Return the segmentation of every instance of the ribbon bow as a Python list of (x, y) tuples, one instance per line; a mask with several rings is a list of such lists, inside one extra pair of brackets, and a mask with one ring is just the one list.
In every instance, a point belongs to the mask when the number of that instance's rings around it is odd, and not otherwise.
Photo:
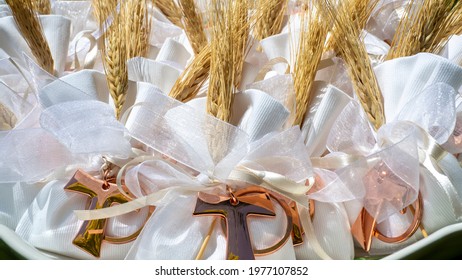
[[(455, 98), (457, 94), (453, 87), (459, 88), (462, 75), (461, 68), (431, 54), (420, 54), (412, 57), (394, 60), (382, 64), (375, 68), (384, 98), (387, 123), (375, 134), (364, 117), (364, 113), (356, 102), (352, 101), (344, 110), (334, 125), (328, 140), (328, 147), (331, 152), (342, 152), (348, 154), (337, 157), (326, 158), (325, 162), (330, 162), (334, 167), (351, 166), (336, 171), (344, 181), (356, 184), (359, 182), (365, 186), (364, 207), (376, 222), (381, 222), (405, 208), (416, 201), (419, 191), (420, 164), (430, 172), (447, 194), (456, 216), (460, 217), (460, 206), (454, 186), (449, 178), (439, 167), (439, 162), (448, 155), (440, 145), (446, 142), (454, 129), (455, 119)], [(395, 70), (405, 68), (407, 74), (390, 83), (389, 75), (397, 76)], [(434, 72), (429, 80), (422, 81), (422, 77), (427, 77), (429, 69)]]

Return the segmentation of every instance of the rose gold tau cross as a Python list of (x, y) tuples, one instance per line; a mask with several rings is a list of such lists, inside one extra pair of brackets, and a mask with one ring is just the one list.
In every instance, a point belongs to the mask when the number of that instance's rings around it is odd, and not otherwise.
[[(128, 202), (130, 200), (120, 192), (116, 184), (113, 184), (106, 181), (97, 179), (82, 170), (78, 170), (64, 188), (65, 190), (75, 192), (89, 196), (90, 198), (88, 210), (100, 209), (109, 207), (115, 203), (120, 204)], [(100, 257), (102, 241), (105, 240), (112, 243), (120, 244), (129, 242), (135, 239), (141, 231), (141, 228), (133, 234), (125, 237), (110, 237), (105, 234), (105, 228), (107, 219), (101, 219), (95, 220), (84, 221), (78, 233), (72, 243), (85, 251), (96, 257)], [(154, 208), (152, 206), (150, 213), (151, 214)]]
[[(413, 219), (410, 225), (406, 231), (400, 235), (395, 237), (388, 237), (381, 233), (377, 227), (377, 222), (375, 218), (369, 214), (365, 208), (362, 209), (358, 217), (352, 226), (351, 230), (353, 236), (356, 240), (366, 252), (370, 251), (372, 243), (372, 238), (374, 237), (386, 243), (400, 243), (405, 241), (411, 237), (416, 232), (419, 227), (421, 227), (422, 233), (426, 238), (426, 232), (421, 224), (423, 212), (423, 199), (420, 191), (417, 199), (414, 203), (415, 207), (411, 205), (409, 207), (413, 215)], [(406, 208), (402, 210), (402, 214), (406, 213)]]

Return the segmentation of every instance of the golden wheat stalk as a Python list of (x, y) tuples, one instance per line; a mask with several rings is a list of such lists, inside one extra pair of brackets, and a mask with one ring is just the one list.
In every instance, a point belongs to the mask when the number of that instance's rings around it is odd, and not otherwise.
[(182, 21), (184, 28), (186, 34), (190, 42), (192, 47), (195, 54), (198, 54), (207, 44), (207, 39), (203, 25), (203, 20), (199, 11), (197, 8), (194, 0), (180, 0), (179, 2), (182, 14)]
[(93, 12), (94, 15), (100, 27), (103, 27), (106, 23), (106, 22), (109, 17), (109, 16), (113, 14), (117, 6), (118, 2), (118, 0), (92, 0)]
[(54, 70), (54, 63), (48, 43), (45, 37), (38, 17), (34, 11), (31, 0), (6, 0), (6, 2), (9, 6), (12, 12), (15, 22), (37, 61), (39, 65), (49, 73), (53, 74)]
[(352, 81), (355, 92), (370, 121), (376, 129), (380, 128), (385, 122), (383, 98), (374, 73), (366, 50), (360, 36), (361, 32), (361, 28), (356, 20), (355, 22), (350, 15), (348, 7), (340, 1), (336, 7), (330, 0), (326, 0), (326, 5), (321, 6), (324, 12), (333, 22), (334, 26), (338, 31), (331, 36), (342, 36), (338, 38), (334, 38), (335, 41), (344, 43), (338, 45), (341, 56), (345, 61), (349, 75)]
[(296, 107), (294, 125), (302, 125), (306, 113), (312, 100), (312, 96), (311, 89), (313, 85), (318, 67), (320, 62), (330, 25), (328, 18), (323, 18), (318, 9), (314, 9), (305, 12), (301, 19), (301, 24), (299, 44), (293, 71), (294, 81), (294, 88), (296, 96)]
[(195, 97), (209, 76), (211, 56), (211, 48), (207, 41), (207, 39), (203, 25), (202, 18), (195, 4), (194, 0), (180, 0), (180, 5), (182, 12), (183, 22), (186, 34), (192, 46), (195, 56), (193, 60), (183, 72), (178, 79), (170, 92), (169, 96), (183, 102), (187, 102)]
[(151, 0), (133, 0), (124, 2), (123, 7), (125, 11), (123, 14), (128, 18), (122, 18), (121, 23), (126, 29), (125, 33), (127, 45), (127, 59), (135, 57), (146, 56), (149, 48), (149, 38), (151, 30), (151, 19), (148, 13), (148, 7)]
[[(148, 41), (151, 28), (151, 21), (148, 12), (150, 0), (141, 0), (120, 2), (119, 11), (116, 10), (117, 1), (111, 0), (94, 0), (93, 2), (95, 9), (101, 9), (94, 12), (107, 31), (103, 35), (103, 45), (102, 52), (104, 69), (105, 69), (109, 92), (114, 102), (116, 118), (120, 118), (123, 106), (126, 99), (128, 88), (128, 77), (127, 60), (131, 58), (146, 55), (149, 45)], [(105, 20), (110, 16), (113, 18), (111, 22)]]
[(157, 8), (169, 19), (172, 23), (181, 28), (183, 28), (182, 19), (182, 15), (179, 7), (175, 1), (176, 0), (155, 0), (154, 3)]
[(212, 24), (211, 29), (212, 37), (211, 44), (210, 77), (207, 98), (207, 111), (214, 116), (224, 121), (229, 121), (230, 117), (234, 91), (239, 86), (241, 78), (244, 61), (249, 45), (249, 40), (248, 36), (250, 31), (248, 10), (249, 4), (246, 0), (227, 1), (219, 0), (212, 0), (210, 16)]
[(256, 3), (255, 22), (254, 31), (254, 35), (256, 39), (261, 40), (273, 35), (278, 34), (281, 30), (283, 21), (288, 5), (288, 0), (257, 0)]
[(234, 68), (232, 64), (233, 60), (233, 54), (232, 43), (233, 37), (231, 29), (232, 23), (232, 16), (231, 1), (224, 3), (217, 0), (212, 1), (211, 14), (210, 16), (212, 20), (211, 33), (212, 33), (211, 44), (210, 78), (207, 96), (207, 112), (212, 115), (224, 121), (228, 121), (230, 117), (230, 110), (234, 91), (233, 87), (234, 83), (233, 76)]
[(40, 14), (47, 15), (47, 14), (51, 14), (51, 4), (50, 0), (34, 0), (33, 3), (34, 10)]
[(200, 89), (208, 78), (210, 72), (211, 50), (210, 45), (206, 45), (199, 54), (196, 55), (193, 60), (183, 72), (177, 80), (175, 84), (170, 92), (169, 96), (178, 100), (182, 102), (186, 102), (194, 98), (198, 93)]
[(451, 8), (446, 11), (446, 16), (442, 17), (442, 19), (438, 27), (433, 30), (432, 35), (426, 42), (422, 49), (423, 52), (428, 52), (439, 53), (445, 45), (452, 35), (460, 35), (462, 32), (462, 2), (455, 0), (447, 4)]
[(231, 43), (233, 55), (233, 62), (234, 70), (234, 75), (233, 79), (235, 88), (239, 88), (242, 80), (242, 73), (245, 59), (250, 49), (250, 42), (249, 38), (252, 24), (250, 14), (249, 16), (250, 0), (235, 0), (231, 6), (232, 11), (231, 16), (231, 32), (232, 39)]
[[(371, 16), (374, 9), (378, 5), (379, 0), (344, 0), (343, 4), (349, 15), (351, 20), (355, 22), (360, 30), (364, 29), (368, 21)], [(335, 34), (331, 36), (326, 45), (326, 49), (331, 49), (338, 53), (338, 44), (342, 44), (341, 40), (342, 36), (341, 34)], [(334, 33), (343, 32), (337, 29), (334, 26), (331, 32)], [(335, 38), (340, 39), (339, 43), (334, 40)]]
[(124, 29), (118, 22), (117, 18), (108, 30), (104, 36), (104, 49), (103, 47), (104, 60), (103, 60), (110, 94), (114, 102), (115, 106), (116, 117), (119, 118), (125, 101), (128, 88), (128, 73), (126, 63), (127, 52)]
[(436, 52), (440, 51), (451, 35), (462, 33), (462, 2), (455, 0), (442, 1), (436, 0), (423, 0), (422, 2), (412, 1), (409, 2), (405, 15), (400, 22), (392, 42), (391, 49), (386, 58), (389, 59), (413, 55), (420, 52)]

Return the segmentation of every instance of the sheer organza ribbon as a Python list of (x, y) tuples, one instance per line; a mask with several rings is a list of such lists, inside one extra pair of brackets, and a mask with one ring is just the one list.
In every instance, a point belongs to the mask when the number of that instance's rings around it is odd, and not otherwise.
[[(83, 92), (64, 82), (42, 72), (30, 61), (32, 81), (38, 94), (40, 114), (40, 119), (34, 122), (41, 126), (33, 128), (16, 129), (9, 131), (5, 140), (8, 145), (31, 147), (36, 152), (28, 154), (29, 149), (22, 149), (24, 156), (16, 157), (3, 157), (2, 166), (5, 170), (2, 180), (37, 180), (53, 173), (61, 174), (60, 167), (70, 168), (96, 166), (92, 156), (107, 154), (120, 158), (129, 158), (135, 156), (128, 143), (127, 132), (122, 124), (115, 121), (110, 106), (96, 100), (99, 97), (91, 93)], [(128, 135), (156, 150), (214, 180), (226, 181), (230, 173), (249, 152), (249, 145), (246, 133), (233, 126), (222, 123), (168, 97), (152, 85), (138, 83), (138, 98), (144, 101), (146, 106), (134, 107), (133, 113), (127, 121)], [(278, 147), (279, 156), (287, 155), (289, 150), (301, 157), (297, 166), (286, 157), (284, 164), (290, 163), (281, 176), (293, 181), (290, 186), (298, 185), (294, 181), (303, 181), (312, 174), (302, 140), (295, 151), (292, 141), (297, 139), (297, 128), (276, 138), (280, 141), (272, 145)], [(34, 130), (44, 134), (48, 138), (32, 137)], [(258, 128), (260, 136), (265, 134), (263, 126), (249, 126), (254, 129)], [(211, 152), (208, 145), (209, 139), (214, 143), (216, 150)], [(275, 161), (271, 167), (284, 166)], [(266, 172), (265, 164), (259, 161), (258, 166), (262, 166)], [(302, 185), (297, 186), (308, 191), (309, 187)], [(47, 164), (37, 164), (45, 158)], [(268, 122), (273, 122), (272, 118), (263, 118)], [(203, 185), (198, 184), (197, 190), (203, 189)], [(306, 201), (301, 209), (306, 212)], [(284, 190), (286, 196), (290, 194), (290, 190)], [(29, 145), (31, 140), (37, 145)], [(319, 256), (328, 257), (321, 252)], [(16, 141), (8, 141), (15, 137)], [(54, 159), (49, 158), (52, 153)], [(287, 136), (294, 133), (293, 137)]]
[[(415, 201), (419, 188), (419, 164), (423, 165), (434, 177), (446, 192), (453, 206), (454, 212), (458, 218), (462, 212), (457, 193), (457, 189), (448, 177), (441, 169), (438, 164), (447, 154), (440, 144), (446, 142), (454, 127), (455, 121), (455, 108), (454, 101), (456, 93), (452, 87), (443, 83), (436, 83), (425, 89), (406, 105), (401, 108), (401, 112), (394, 113), (395, 120), (390, 119), (375, 135), (365, 118), (359, 105), (354, 101), (345, 108), (332, 130), (328, 140), (328, 146), (333, 154), (324, 158), (316, 158), (312, 160), (316, 165), (331, 169), (340, 168), (337, 172), (342, 179), (346, 182), (359, 179), (366, 189), (364, 207), (380, 222), (395, 214)], [(376, 180), (386, 180), (387, 188), (377, 188)], [(370, 173), (375, 167), (377, 174)], [(395, 203), (389, 202), (393, 196)], [(398, 191), (404, 186), (406, 190)]]
[[(121, 215), (149, 205), (162, 205), (162, 199), (171, 191), (178, 189), (196, 192), (205, 188), (225, 184), (230, 180), (260, 185), (270, 190), (277, 192), (298, 203), (303, 222), (309, 231), (311, 227), (308, 212), (308, 197), (306, 194), (311, 188), (303, 183), (313, 175), (311, 167), (303, 141), (300, 136), (300, 129), (295, 127), (281, 133), (272, 133), (255, 142), (249, 143), (245, 133), (236, 127), (220, 121), (196, 110), (186, 104), (182, 104), (162, 94), (161, 91), (150, 85), (139, 83), (139, 99), (145, 102), (140, 106), (134, 107), (130, 116), (127, 121), (127, 127), (132, 137), (161, 153), (177, 163), (175, 169), (178, 170), (178, 163), (186, 168), (178, 173), (187, 180), (179, 185), (171, 185), (154, 191), (150, 194), (141, 197), (135, 198), (130, 202), (109, 208), (90, 211), (76, 211), (78, 218), (85, 220), (106, 218)], [(142, 156), (128, 164), (130, 165), (145, 164), (149, 158)], [(319, 245), (316, 249), (319, 256), (328, 258)], [(310, 244), (319, 244), (312, 239), (315, 235), (306, 234)], [(188, 168), (201, 175), (191, 176)], [(125, 180), (131, 181), (126, 174)], [(167, 164), (172, 164), (162, 160)]]
[(15, 128), (4, 133), (0, 140), (2, 145), (0, 167), (0, 182), (33, 182), (46, 179), (53, 179), (57, 174), (80, 167), (98, 170), (96, 157), (107, 154), (124, 158), (131, 156), (129, 140), (126, 136), (125, 126), (115, 119), (112, 108), (108, 104), (98, 101), (98, 96), (85, 93), (61, 80), (47, 74), (36, 65), (33, 61), (26, 57), (26, 61), (30, 67), (29, 75), (31, 76), (29, 82), (36, 91), (28, 100), (34, 100), (33, 104), (24, 99), (19, 108), (28, 109), (21, 113), (23, 117)]

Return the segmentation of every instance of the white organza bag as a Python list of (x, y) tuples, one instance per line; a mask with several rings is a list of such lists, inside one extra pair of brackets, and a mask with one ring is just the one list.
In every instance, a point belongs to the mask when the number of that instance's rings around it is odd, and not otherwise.
[[(38, 177), (52, 174), (52, 178), (56, 179), (49, 182), (38, 195), (22, 218), (16, 232), (24, 239), (36, 247), (49, 252), (75, 258), (93, 258), (76, 247), (71, 247), (72, 242), (83, 222), (77, 220), (74, 214), (74, 210), (85, 209), (88, 198), (82, 195), (66, 192), (63, 188), (77, 168), (82, 168), (93, 174), (97, 173), (100, 162), (96, 159), (102, 154), (115, 157), (128, 157), (132, 156), (128, 150), (124, 130), (121, 130), (120, 124), (110, 120), (112, 113), (108, 105), (94, 100), (97, 96), (93, 93), (84, 93), (64, 82), (56, 80), (42, 88), (39, 97), (43, 97), (46, 105), (40, 116), (41, 129), (45, 130), (44, 134), (51, 133), (51, 138), (57, 143), (49, 143), (63, 148), (62, 155), (56, 159), (55, 165), (47, 166), (37, 170), (34, 176)], [(175, 102), (164, 95), (156, 88), (150, 85), (140, 83), (138, 87), (138, 102), (142, 105), (133, 107), (132, 115), (127, 122), (128, 131), (132, 136), (151, 147), (158, 150), (162, 150), (161, 141), (153, 142), (151, 133), (163, 130), (141, 130), (135, 126), (140, 124), (139, 119), (150, 118), (149, 115), (143, 114), (144, 103), (155, 97), (156, 103), (163, 98), (167, 103), (159, 102), (157, 106)], [(124, 214), (108, 221), (107, 233), (113, 236), (125, 236), (137, 230), (146, 217), (146, 213)], [(281, 117), (265, 118), (272, 130), (276, 120), (282, 125), (286, 111), (268, 96), (267, 101), (261, 98), (261, 91), (257, 94), (250, 92), (248, 98), (255, 101), (248, 103), (256, 106), (243, 115), (253, 114), (262, 115), (264, 111), (271, 115), (266, 106), (271, 106), (278, 111)], [(104, 247), (101, 251), (101, 258), (122, 258), (131, 245), (116, 245), (103, 243)], [(246, 122), (244, 126), (253, 131), (252, 135), (257, 138), (265, 134), (265, 126)], [(280, 252), (290, 250), (277, 258), (293, 255), (292, 245), (286, 245)], [(182, 152), (173, 154), (167, 149), (166, 155), (174, 159), (180, 155), (189, 155)], [(65, 92), (66, 100), (56, 99), (52, 96)], [(66, 169), (56, 173), (55, 166), (61, 163)], [(175, 114), (175, 108), (179, 113), (178, 104), (171, 108), (170, 115)], [(93, 124), (82, 131), (80, 123)], [(185, 129), (174, 128), (177, 132), (184, 137)], [(141, 193), (135, 187), (131, 187), (132, 193)], [(131, 227), (124, 226), (130, 219)], [(311, 174), (307, 171), (303, 173), (305, 177)], [(271, 226), (269, 227), (280, 230), (281, 227)], [(51, 242), (55, 237), (60, 242)], [(8, 164), (9, 168), (14, 168), (14, 164)], [(42, 223), (43, 219), (47, 219), (49, 223)], [(94, 88), (80, 85), (81, 88)], [(90, 83), (95, 82), (94, 78), (89, 80)], [(159, 111), (165, 110), (169, 107), (163, 107)], [(186, 127), (195, 128), (187, 123)], [(276, 212), (280, 213), (281, 209), (276, 208)], [(194, 164), (202, 162), (194, 160)], [(126, 180), (131, 181), (128, 174)], [(67, 80), (73, 81), (68, 75)], [(133, 117), (138, 121), (132, 122)], [(48, 152), (45, 148), (43, 153)]]
[[(312, 193), (314, 208), (313, 224), (316, 236), (323, 248), (332, 259), (352, 259), (354, 255), (353, 239), (351, 235), (349, 221), (342, 202), (360, 198), (363, 190), (346, 186), (336, 174), (321, 167), (315, 170), (319, 191)], [(320, 157), (326, 150), (326, 142), (332, 125), (350, 99), (347, 95), (334, 86), (322, 81), (315, 81), (312, 91), (314, 98), (311, 106), (305, 117), (301, 131), (308, 152), (306, 157)], [(265, 89), (282, 103), (292, 109), (294, 105), (293, 90), (293, 82), (290, 75), (276, 75), (250, 85), (251, 88)], [(290, 64), (291, 58), (290, 51), (297, 43), (297, 38), (291, 38), (287, 30), (281, 33), (264, 39), (261, 43), (266, 54), (270, 60), (282, 59)], [(318, 259), (322, 257), (315, 253), (308, 243), (296, 246), (297, 259)], [(285, 72), (287, 66), (280, 63), (275, 65), (273, 69), (280, 73)], [(330, 68), (323, 68), (323, 77), (332, 77), (334, 69)], [(289, 126), (293, 121), (293, 114), (288, 121)], [(325, 62), (323, 67), (331, 64)], [(330, 223), (324, 223), (327, 219)]]
[[(36, 123), (35, 117), (37, 113), (37, 102), (34, 96), (28, 95), (28, 85), (18, 68), (14, 65), (10, 59), (6, 58), (0, 60), (0, 108), (2, 116), (0, 126), (0, 142), (3, 148), (0, 152), (2, 159), (0, 163), (0, 170), (6, 169), (7, 159), (18, 153), (16, 149), (20, 149), (21, 146), (15, 146), (14, 149), (6, 149), (11, 146), (11, 141), (18, 138), (9, 138), (9, 134), (21, 129), (34, 127)], [(0, 187), (2, 194), (0, 198), (0, 223), (14, 230), (20, 218), (32, 200), (44, 184), (43, 182), (23, 181), (13, 180), (2, 180)]]
[[(128, 158), (131, 154), (131, 150), (124, 126), (115, 120), (113, 109), (106, 103), (98, 101), (94, 93), (85, 93), (61, 80), (54, 80), (40, 89), (38, 97), (42, 104), (37, 127), (11, 131), (4, 140), (10, 145), (21, 147), (21, 153), (3, 159), (2, 180), (33, 181), (41, 180), (48, 182), (40, 191), (29, 206), (16, 227), (16, 233), (28, 243), (44, 251), (72, 258), (96, 258), (72, 244), (83, 223), (76, 218), (74, 211), (86, 208), (90, 198), (85, 194), (66, 191), (64, 187), (79, 168), (97, 176), (99, 175), (103, 156), (119, 158)], [(128, 236), (139, 230), (147, 218), (147, 209), (143, 209), (140, 213), (133, 213), (108, 220), (106, 228), (107, 235), (115, 238)], [(130, 242), (121, 245), (117, 244), (105, 244), (100, 257), (110, 259), (119, 259), (124, 257), (130, 246)], [(85, 76), (78, 72), (81, 78), (80, 83), (95, 83), (91, 75)], [(52, 94), (63, 97), (60, 99), (53, 98)], [(35, 144), (29, 145), (32, 140)]]
[[(420, 206), (423, 210), (420, 228), (407, 240), (397, 243), (386, 243), (373, 238), (369, 254), (378, 255), (390, 254), (422, 238), (423, 234), (429, 234), (442, 227), (458, 222), (461, 217), (461, 200), (460, 167), (453, 155), (449, 154), (441, 147), (452, 135), (456, 121), (456, 110), (455, 101), (462, 73), (462, 69), (444, 58), (429, 54), (419, 54), (415, 56), (388, 61), (378, 66), (375, 70), (384, 98), (387, 123), (375, 134), (370, 127), (359, 105), (354, 102), (346, 107), (334, 125), (327, 144), (331, 152), (341, 152), (352, 157), (365, 158), (337, 172), (344, 181), (349, 181), (344, 176), (350, 177), (352, 184), (362, 184), (366, 187), (366, 195), (362, 201), (346, 203), (352, 227), (357, 223), (360, 210), (364, 206), (370, 215), (376, 218), (378, 231), (384, 236), (395, 237), (405, 233), (410, 226), (414, 216), (409, 210), (405, 215), (398, 212), (416, 201), (420, 192), (423, 202)], [(392, 197), (396, 198), (397, 202), (390, 202)]]
[[(240, 112), (235, 112), (235, 120), (246, 133), (233, 126), (221, 122), (200, 112), (205, 112), (202, 99), (194, 100), (191, 104), (183, 105), (166, 97), (155, 96), (152, 91), (148, 94), (140, 95), (140, 102), (147, 103), (151, 100), (155, 100), (155, 104), (132, 109), (135, 114), (127, 120), (133, 136), (141, 142), (158, 150), (173, 160), (193, 169), (193, 174), (199, 174), (192, 178), (185, 171), (180, 172), (165, 162), (153, 162), (154, 167), (149, 168), (149, 162), (144, 164), (142, 176), (137, 175), (136, 180), (141, 182), (138, 177), (147, 180), (159, 188), (158, 192), (167, 192), (158, 203), (157, 208), (127, 257), (137, 259), (189, 259), (196, 258), (204, 238), (211, 229), (213, 233), (211, 239), (201, 257), (209, 259), (226, 259), (226, 241), (221, 222), (211, 228), (212, 218), (192, 216), (197, 198), (198, 189), (206, 191), (209, 178), (217, 178), (223, 182), (229, 181), (228, 174), (237, 167), (239, 162), (248, 158), (247, 136), (242, 138), (246, 134), (255, 141), (283, 124), (288, 112), (272, 98), (259, 91), (251, 90), (237, 95), (235, 102), (241, 102)], [(269, 247), (283, 237), (286, 223), (282, 208), (275, 203), (275, 218), (258, 221), (258, 219), (249, 219), (249, 230), (256, 250)], [(207, 142), (209, 137), (216, 134), (216, 129), (229, 137), (221, 139), (222, 153), (210, 154)], [(275, 253), (260, 258), (295, 258), (292, 243), (287, 241), (283, 247)], [(302, 165), (304, 172), (300, 172), (297, 179), (307, 178), (310, 174), (308, 169)], [(157, 132), (150, 137), (142, 136), (149, 130)], [(281, 147), (281, 152), (294, 147), (289, 144)], [(144, 118), (152, 119), (151, 124), (147, 126), (143, 123)], [(238, 183), (246, 185), (241, 179), (235, 178)], [(293, 139), (290, 135), (286, 133), (284, 138)], [(178, 227), (184, 228), (184, 231), (176, 231)], [(172, 219), (172, 212), (178, 218)], [(168, 246), (174, 242), (177, 246)], [(185, 231), (192, 234), (185, 235)], [(280, 171), (281, 176), (286, 174)], [(193, 147), (189, 143), (195, 143)], [(155, 168), (161, 168), (160, 172)]]

